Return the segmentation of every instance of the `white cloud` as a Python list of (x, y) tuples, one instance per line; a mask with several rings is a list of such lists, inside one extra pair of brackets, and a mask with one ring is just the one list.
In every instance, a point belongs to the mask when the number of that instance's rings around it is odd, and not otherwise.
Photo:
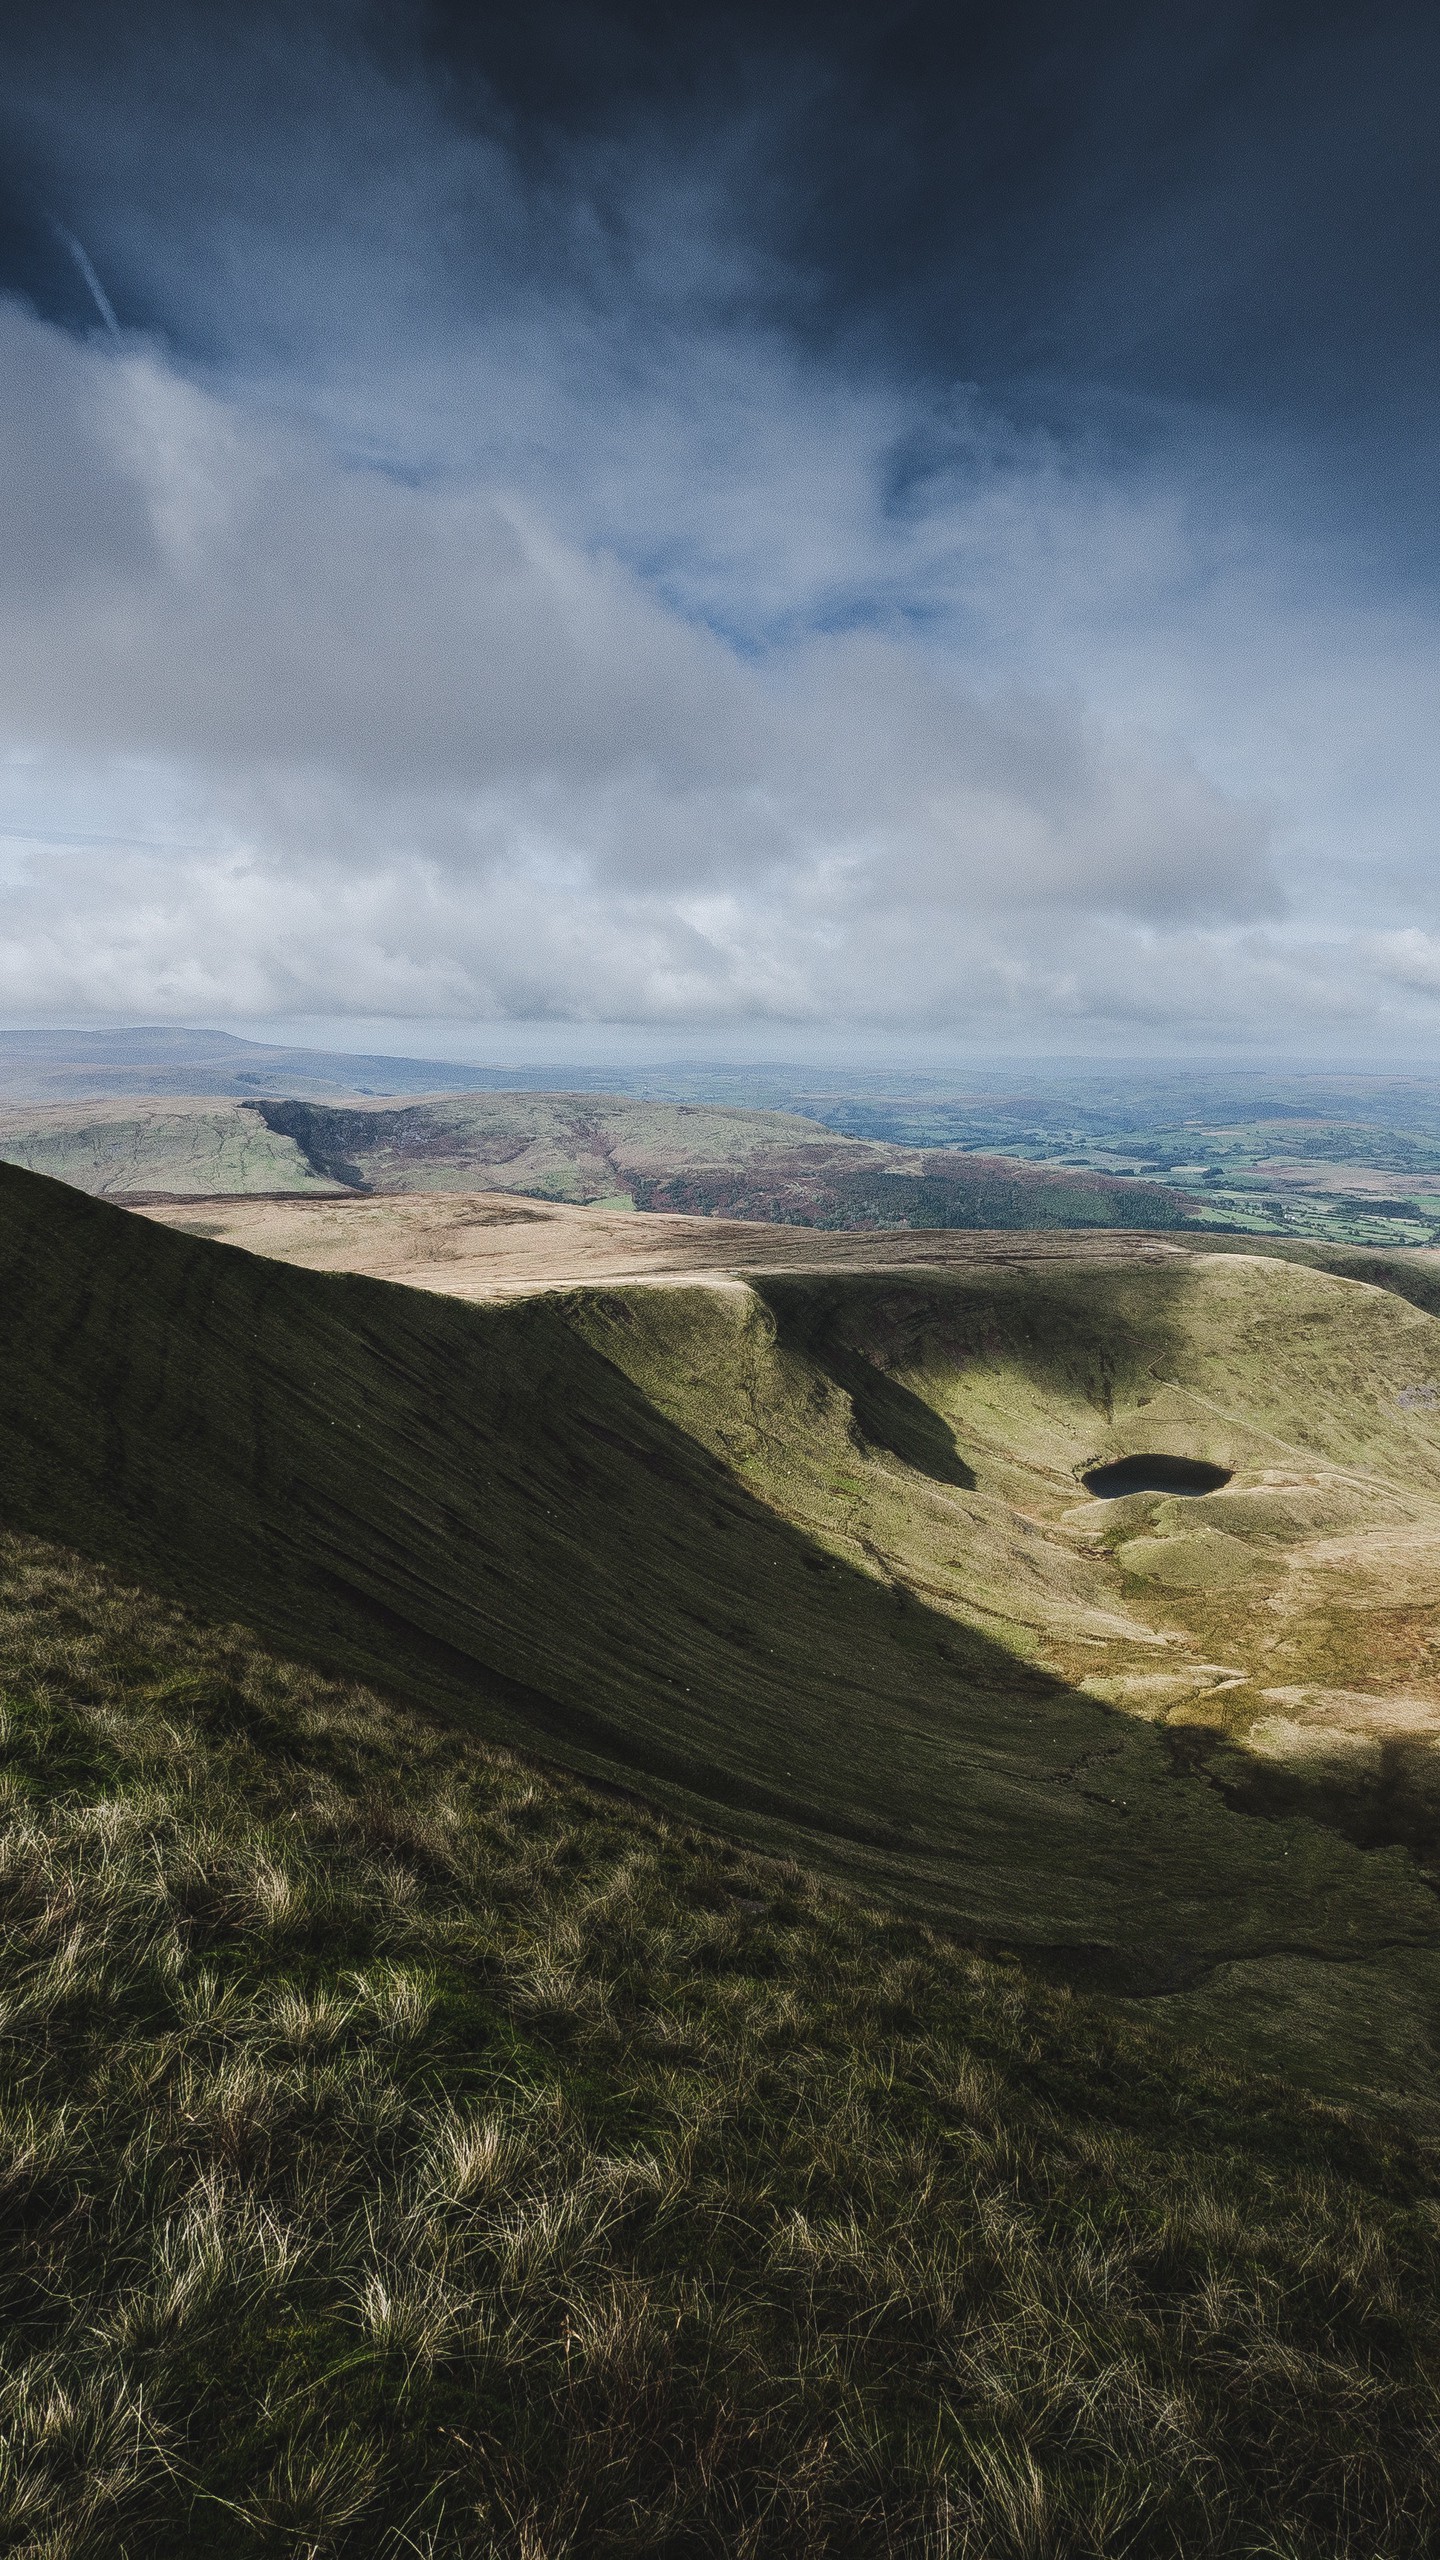
[(373, 46), (345, 8), (302, 23), (252, 11), (108, 48), (105, 63), (44, 43), (17, 59), (6, 114), (122, 318), (157, 313), (155, 336), (84, 345), (0, 305), (0, 884), (0, 1003), (13, 1012), (239, 1016), (291, 1011), (935, 1026), (1019, 1021), (1299, 1041), (1433, 1024), (1439, 947), (1440, 661), (1431, 594), (1351, 539), (1287, 421), (1272, 446), (1219, 414), (1122, 402), (1104, 382), (1053, 384), (1043, 431), (971, 385), (944, 387), (833, 337), (798, 264), (807, 208), (789, 204), (786, 103), (772, 88), (520, 148), (478, 87), (452, 95), (408, 38)]
[(76, 347), (12, 306), (0, 318), (0, 475), (20, 499), (20, 539), (0, 586), (0, 733), (6, 758), (9, 892), (0, 1002), (11, 1010), (222, 1014), (328, 1010), (678, 1018), (930, 1018), (986, 987), (1002, 1003), (1026, 954), (1099, 928), (1240, 925), (1281, 908), (1263, 814), (1208, 784), (1189, 754), (1091, 713), (1074, 693), (979, 687), (930, 632), (842, 630), (747, 656), (606, 551), (585, 547), (528, 492), (453, 473), (414, 485), (338, 458), (315, 431), (256, 414), (182, 377), (154, 347)]

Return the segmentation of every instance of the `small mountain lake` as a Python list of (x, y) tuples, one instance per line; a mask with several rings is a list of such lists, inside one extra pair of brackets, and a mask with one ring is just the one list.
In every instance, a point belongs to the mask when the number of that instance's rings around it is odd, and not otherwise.
[(1088, 1470), (1081, 1479), (1088, 1492), (1101, 1499), (1117, 1499), (1130, 1494), (1150, 1492), (1184, 1496), (1201, 1496), (1218, 1490), (1230, 1481), (1232, 1471), (1205, 1461), (1158, 1454), (1139, 1454), (1123, 1457)]

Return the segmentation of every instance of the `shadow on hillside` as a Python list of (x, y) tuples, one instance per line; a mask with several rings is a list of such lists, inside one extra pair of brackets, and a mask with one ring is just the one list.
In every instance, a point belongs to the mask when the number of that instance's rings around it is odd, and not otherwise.
[(886, 1450), (934, 1481), (974, 1490), (975, 1470), (959, 1454), (951, 1427), (927, 1402), (884, 1371), (867, 1351), (848, 1339), (841, 1308), (832, 1292), (758, 1278), (750, 1284), (770, 1310), (781, 1348), (809, 1359), (849, 1397), (857, 1433), (872, 1446)]
[(1015, 1367), (1047, 1391), (1092, 1405), (1099, 1419), (1110, 1422), (1117, 1399), (1147, 1391), (1157, 1376), (1174, 1375), (1185, 1358), (1184, 1302), (1195, 1283), (1183, 1264), (1091, 1265), (1058, 1262), (975, 1269), (751, 1279), (774, 1317), (781, 1341), (812, 1358), (852, 1395), (865, 1434), (943, 1481), (974, 1484), (948, 1424), (927, 1399), (926, 1384), (996, 1361)]
[[(857, 1887), (965, 1934), (1044, 1950), (1073, 1977), (1141, 1993), (1189, 1979), (1219, 1958), (1340, 1935), (1348, 1949), (1425, 1934), (1404, 1881), (1326, 1837), (1291, 1859), (1268, 1824), (1228, 1810), (1205, 1778), (1175, 1771), (1156, 1736), (950, 1618), (819, 1549), (658, 1409), (545, 1298), (489, 1310), (359, 1277), (315, 1273), (165, 1229), (39, 1177), (0, 1165), (0, 1480), (12, 1524), (63, 1542), (328, 1670), (390, 1688), (478, 1734), (643, 1793), (681, 1817), (734, 1828), (759, 1848), (809, 1858)], [(922, 1401), (865, 1361), (868, 1421), (936, 1467), (965, 1465)], [(858, 1352), (842, 1327), (829, 1356)]]

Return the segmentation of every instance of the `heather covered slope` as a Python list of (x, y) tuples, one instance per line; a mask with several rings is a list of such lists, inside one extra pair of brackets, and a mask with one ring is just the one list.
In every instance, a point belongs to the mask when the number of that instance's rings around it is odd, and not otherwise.
[(582, 1093), (505, 1092), (338, 1106), (307, 1099), (123, 1101), (0, 1108), (0, 1158), (113, 1197), (396, 1192), (437, 1195), (488, 1188), (555, 1201), (798, 1223), (817, 1228), (1167, 1226), (1183, 1215), (1177, 1199), (1155, 1185), (915, 1150), (841, 1136), (793, 1114)]
[(1177, 1224), (1185, 1212), (1175, 1197), (1155, 1185), (840, 1137), (799, 1115), (700, 1103), (678, 1104), (616, 1095), (512, 1092), (356, 1108), (309, 1101), (256, 1102), (272, 1132), (295, 1139), (315, 1171), (363, 1188), (400, 1191), (506, 1189), (552, 1199), (846, 1229), (874, 1227), (1160, 1227)]
[[(1425, 2104), (1435, 2086), (1436, 1901), (1404, 1846), (1361, 1848), (1303, 1810), (1238, 1811), (1164, 1726), (1101, 1700), (1052, 1667), (1035, 1631), (1155, 1658), (1156, 1632), (1088, 1573), (1072, 1541), (1025, 1529), (1014, 1499), (1054, 1381), (1102, 1450), (1118, 1398), (1156, 1359), (1184, 1356), (1189, 1269), (1130, 1275), (1141, 1298), (1115, 1301), (1113, 1274), (1064, 1272), (1061, 1296), (1019, 1298), (991, 1369), (1021, 1441), (1012, 1457), (965, 1444), (931, 1401), (857, 1351), (825, 1309), (821, 1328), (742, 1287), (474, 1307), (361, 1279), (305, 1272), (168, 1231), (30, 1175), (0, 1175), (0, 1298), (6, 1330), (0, 1453), (12, 1525), (71, 1543), (333, 1669), (384, 1681), (475, 1732), (612, 1780), (987, 1942), (1027, 1947), (1052, 1970), (1138, 1998), (1201, 1996), (1225, 1966), (1248, 1965), (1245, 2041), (1330, 2088), (1374, 2087)], [(1315, 2001), (1332, 2008), (1337, 1959), (1353, 2015), (1313, 2037)], [(1354, 1293), (1392, 1319), (1431, 1338), (1432, 1320), (1376, 1292)], [(1440, 1429), (1407, 1411), (1406, 1420), (1440, 1474)], [(1380, 1337), (1381, 1365), (1416, 1356), (1407, 1333)], [(915, 1539), (947, 1568), (927, 1590)], [(979, 1345), (999, 1322), (991, 1288)]]
[(1195, 2560), (1406, 2560), (1432, 2543), (1440, 2492), (1433, 2414), (1439, 2352), (1433, 2162), (1404, 2137), (1209, 2061), (1087, 2002), (828, 1892), (811, 1878), (479, 1746), (453, 1725), (298, 1667), (37, 1541), (0, 1534), (0, 1981), (11, 2031), (0, 2044), (1, 2530), (17, 2551), (139, 2560), (310, 2553), (340, 2560), (537, 2560), (538, 2554), (731, 2553), (735, 2560)]

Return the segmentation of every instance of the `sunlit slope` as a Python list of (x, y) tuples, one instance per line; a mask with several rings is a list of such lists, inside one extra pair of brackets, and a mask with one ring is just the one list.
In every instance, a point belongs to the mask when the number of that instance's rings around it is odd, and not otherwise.
[(243, 1197), (257, 1192), (446, 1195), (486, 1188), (555, 1201), (785, 1222), (821, 1229), (1163, 1227), (1179, 1223), (1184, 1205), (1166, 1189), (1089, 1174), (931, 1153), (842, 1136), (799, 1114), (601, 1094), (523, 1092), (332, 1104), (301, 1098), (122, 1100), (0, 1108), (0, 1159), (53, 1175), (100, 1196)]
[[(1430, 1315), (1384, 1289), (1270, 1258), (1206, 1255), (1155, 1264), (1050, 1264), (903, 1274), (756, 1278), (753, 1297), (651, 1292), (591, 1306), (583, 1320), (652, 1394), (816, 1539), (1162, 1732), (1176, 1763), (1206, 1770), (1232, 1803), (1271, 1813), (1305, 1811), (1372, 1849), (1407, 1843), (1430, 1874), (1440, 1865), (1440, 1332)], [(1435, 2036), (1433, 1971), (1397, 1960), (1377, 2001), (1373, 1979), (1311, 1965), (1293, 1948), (1225, 1971), (1163, 2003), (1174, 2015), (1243, 2046), (1261, 2031), (1292, 2066), (1322, 2077), (1339, 2047), (1367, 2047), (1373, 2073), (1404, 2072)], [(1141, 1449), (1209, 1459), (1234, 1471), (1229, 1485), (1199, 1502), (1148, 1494), (1099, 1505), (1076, 1479), (1092, 1464)], [(1123, 1755), (1112, 1743), (1087, 1780), (1120, 1789)]]
[[(775, 1461), (738, 1445), (714, 1455), (697, 1426), (723, 1445), (724, 1345), (683, 1333), (669, 1354), (652, 1329), (655, 1295), (479, 1308), (358, 1278), (313, 1274), (173, 1233), (37, 1177), (0, 1171), (0, 1460), (11, 1523), (79, 1546), (338, 1669), (367, 1673), (450, 1716), (816, 1864), (954, 1926), (1038, 1950), (1085, 1977), (1143, 1994), (1201, 1986), (1220, 1964), (1345, 1959), (1370, 2018), (1386, 2016), (1394, 1964), (1404, 1961), (1407, 1999), (1436, 1972), (1437, 1907), (1403, 1849), (1364, 1853), (1323, 1824), (1236, 1812), (1156, 1725), (1122, 1713), (1019, 1658), (1011, 1643), (911, 1594), (862, 1543), (853, 1553), (777, 1507)], [(852, 1450), (851, 1482), (870, 1473), (953, 1507), (952, 1552), (965, 1552), (968, 1456), (930, 1401), (841, 1340), (837, 1350), (737, 1286), (734, 1320), (775, 1377), (776, 1431), (793, 1446)], [(1194, 1278), (1154, 1273), (1144, 1316), (1074, 1297), (1072, 1334), (1058, 1345), (1043, 1301), (1017, 1311), (1005, 1426), (1040, 1434), (1042, 1390), (1053, 1377), (1104, 1448), (1118, 1397), (1181, 1341)], [(1428, 2023), (1408, 2020), (1403, 2046), (1332, 2043), (1325, 2072), (1425, 2088), (1434, 2064)], [(1261, 1999), (1258, 2041), (1284, 2030), (1285, 1986)], [(1378, 1298), (1387, 1320), (1434, 1329), (1414, 1312)], [(735, 1429), (759, 1371), (740, 1377)]]
[[(578, 1318), (657, 1402), (813, 1537), (1115, 1704), (1244, 1745), (1225, 1782), (1316, 1804), (1360, 1838), (1434, 1848), (1440, 1827), (1440, 1336), (1435, 1319), (1390, 1292), (1280, 1261), (1195, 1256), (1148, 1264), (1037, 1262), (888, 1274), (756, 1276), (749, 1292), (650, 1292), (592, 1302)], [(1101, 1506), (1079, 1484), (1089, 1466), (1141, 1449), (1210, 1460), (1233, 1473), (1204, 1503), (1145, 1493)]]
[(53, 1177), (100, 1196), (155, 1192), (184, 1196), (284, 1192), (322, 1194), (340, 1187), (312, 1165), (291, 1136), (271, 1129), (256, 1111), (224, 1099), (134, 1099), (0, 1106), (0, 1159)]

